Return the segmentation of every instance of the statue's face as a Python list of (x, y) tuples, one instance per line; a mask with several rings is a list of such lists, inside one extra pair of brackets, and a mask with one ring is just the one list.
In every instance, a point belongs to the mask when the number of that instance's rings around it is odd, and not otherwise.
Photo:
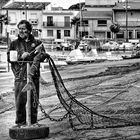
[(18, 28), (19, 30), (19, 36), (24, 39), (27, 39), (29, 35), (30, 31), (26, 28), (26, 24), (19, 24)]

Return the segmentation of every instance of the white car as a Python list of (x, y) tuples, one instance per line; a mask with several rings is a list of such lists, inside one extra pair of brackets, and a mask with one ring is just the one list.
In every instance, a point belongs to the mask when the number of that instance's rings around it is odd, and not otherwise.
[(132, 43), (128, 42), (125, 42), (123, 43), (119, 46), (120, 51), (121, 50), (123, 49), (128, 50), (132, 50), (134, 46)]
[(91, 35), (87, 35), (83, 37), (83, 40), (86, 40), (84, 39), (89, 40), (93, 39), (95, 38)]
[(86, 44), (79, 44), (78, 48), (81, 50), (85, 50), (86, 49), (88, 45)]
[(110, 50), (118, 49), (119, 48), (119, 44), (117, 42), (113, 41), (110, 41), (102, 45), (102, 49), (112, 49)]

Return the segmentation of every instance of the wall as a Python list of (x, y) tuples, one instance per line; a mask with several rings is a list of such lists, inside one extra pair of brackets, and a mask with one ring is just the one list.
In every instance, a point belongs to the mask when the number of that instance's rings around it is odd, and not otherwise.
[(86, 5), (114, 5), (116, 1), (117, 3), (118, 1), (118, 0), (85, 0)]

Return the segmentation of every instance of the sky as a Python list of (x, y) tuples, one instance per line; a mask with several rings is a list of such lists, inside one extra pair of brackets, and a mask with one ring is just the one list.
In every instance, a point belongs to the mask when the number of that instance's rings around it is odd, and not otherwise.
[(29, 2), (27, 1), (40, 2), (50, 2), (54, 5), (63, 7), (65, 9), (69, 8), (71, 5), (76, 4), (80, 2), (85, 2), (85, 0), (13, 0), (16, 1), (25, 1)]
[(64, 8), (68, 8), (72, 5), (80, 2), (85, 2), (85, 0), (50, 0), (53, 2), (51, 3), (56, 3), (58, 5), (63, 7)]

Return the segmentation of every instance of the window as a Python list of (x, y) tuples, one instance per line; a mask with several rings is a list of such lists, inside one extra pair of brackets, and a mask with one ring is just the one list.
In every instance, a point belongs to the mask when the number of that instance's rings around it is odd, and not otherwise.
[(47, 26), (53, 26), (53, 17), (51, 16), (47, 16)]
[(140, 38), (140, 31), (137, 31), (137, 38)]
[(53, 30), (47, 30), (47, 36), (49, 37), (53, 37)]
[(120, 32), (116, 34), (116, 38), (120, 39), (118, 38), (124, 38), (124, 32)]
[(128, 32), (129, 38), (130, 39), (134, 38), (133, 37), (133, 32), (131, 31)]
[(70, 27), (70, 17), (69, 16), (65, 16), (64, 19), (65, 23), (65, 27)]
[(111, 38), (111, 32), (107, 32), (107, 38)]
[(88, 26), (88, 20), (83, 20), (82, 23), (83, 26)]
[(66, 37), (70, 37), (70, 30), (64, 30), (64, 36)]
[(97, 23), (98, 21), (97, 25), (100, 26), (107, 26), (107, 20), (98, 20)]
[(2, 34), (2, 25), (3, 25), (1, 21), (0, 26), (0, 34)]

